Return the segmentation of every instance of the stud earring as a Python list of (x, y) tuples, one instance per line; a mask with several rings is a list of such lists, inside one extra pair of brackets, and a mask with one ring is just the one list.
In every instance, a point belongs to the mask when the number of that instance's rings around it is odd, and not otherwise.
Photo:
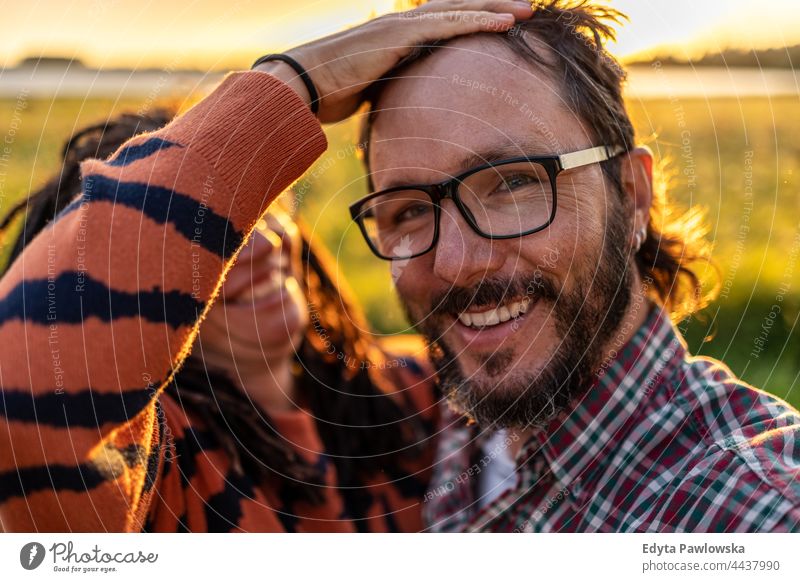
[(646, 239), (646, 228), (642, 228), (641, 230), (636, 233), (635, 238), (634, 244), (636, 253), (638, 252)]

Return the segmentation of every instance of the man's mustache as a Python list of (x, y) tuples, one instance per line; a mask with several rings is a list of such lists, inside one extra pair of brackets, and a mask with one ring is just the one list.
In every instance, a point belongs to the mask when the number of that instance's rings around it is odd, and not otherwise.
[(455, 317), (471, 307), (485, 307), (490, 308), (511, 301), (521, 300), (527, 298), (534, 301), (543, 299), (554, 303), (562, 293), (555, 279), (539, 271), (513, 277), (494, 277), (490, 279), (483, 279), (476, 285), (468, 288), (455, 286), (432, 298), (429, 317)]

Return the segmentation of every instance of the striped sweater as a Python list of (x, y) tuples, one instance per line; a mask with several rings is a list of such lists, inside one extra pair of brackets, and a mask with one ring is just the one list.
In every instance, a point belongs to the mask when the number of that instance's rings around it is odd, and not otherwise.
[[(328, 146), (320, 124), (290, 87), (264, 72), (230, 73), (210, 95), (161, 130), (131, 139), (107, 161), (87, 160), (81, 164), (83, 191), (29, 244), (0, 281), (0, 531), (290, 531), (419, 530), (419, 500), (423, 496), (424, 476), (416, 467), (400, 468), (370, 482), (372, 506), (360, 521), (350, 520), (332, 468), (327, 469), (327, 503), (321, 506), (289, 505), (274, 491), (232, 473), (229, 459), (200, 421), (164, 391), (190, 349), (203, 316), (216, 297), (227, 269), (270, 202), (316, 160)], [(302, 410), (275, 416), (276, 429), (313, 462), (324, 462), (323, 448), (310, 417)], [(419, 410), (431, 410), (426, 385), (413, 377), (413, 365), (406, 370)], [(430, 466), (430, 459), (420, 459), (420, 467)]]

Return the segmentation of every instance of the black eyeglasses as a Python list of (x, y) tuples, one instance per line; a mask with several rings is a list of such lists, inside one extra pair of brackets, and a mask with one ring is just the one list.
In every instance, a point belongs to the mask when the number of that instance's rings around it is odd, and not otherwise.
[(437, 184), (398, 186), (370, 194), (350, 206), (350, 211), (374, 255), (387, 260), (401, 260), (415, 258), (430, 251), (438, 241), (441, 204), (444, 199), (451, 198), (459, 212), (474, 232), (487, 239), (508, 239), (529, 235), (547, 228), (555, 218), (557, 200), (556, 177), (563, 171), (605, 161), (626, 151), (622, 146), (600, 146), (560, 155), (518, 157), (481, 165)]

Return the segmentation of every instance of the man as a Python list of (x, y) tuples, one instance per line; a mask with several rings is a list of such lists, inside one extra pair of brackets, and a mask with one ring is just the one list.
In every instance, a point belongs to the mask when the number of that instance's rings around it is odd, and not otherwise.
[(789, 405), (736, 379), (720, 361), (690, 357), (679, 331), (671, 324), (705, 305), (696, 265), (709, 255), (698, 226), (667, 213), (665, 200), (654, 200), (652, 153), (634, 145), (633, 129), (621, 98), (622, 68), (600, 45), (619, 13), (588, 4), (553, 1), (535, 8), (534, 14), (503, 35), (477, 34), (455, 39), (408, 57), (375, 87), (365, 136), (372, 194), (350, 208), (374, 253), (383, 258), (403, 262), (395, 283), (410, 319), (426, 337), (453, 414), (444, 426), (436, 475), (426, 499), (427, 522), (432, 531), (786, 531), (800, 528), (800, 414)]

